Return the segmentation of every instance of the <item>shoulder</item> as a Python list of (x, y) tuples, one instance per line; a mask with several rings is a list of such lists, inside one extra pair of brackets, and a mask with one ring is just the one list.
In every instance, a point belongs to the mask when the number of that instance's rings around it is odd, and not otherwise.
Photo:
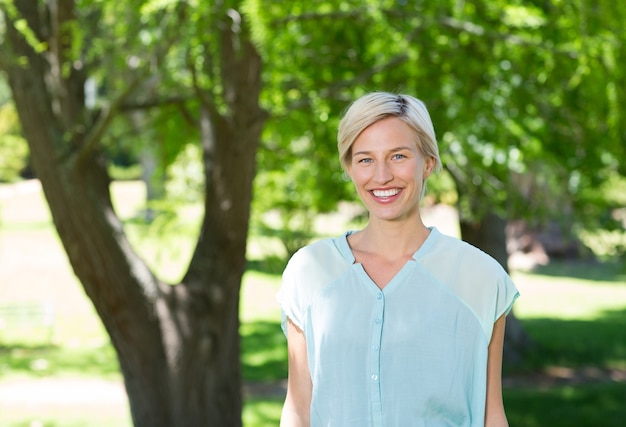
[(292, 256), (283, 272), (281, 288), (278, 294), (278, 299), (284, 314), (283, 319), (285, 325), (285, 316), (289, 317), (300, 329), (304, 330), (305, 313), (316, 294), (327, 285), (337, 280), (350, 267), (351, 263), (346, 257), (344, 245), (346, 235), (342, 237), (324, 239), (303, 247)]
[(452, 236), (445, 235), (435, 230), (436, 234), (436, 238), (429, 255), (441, 261), (452, 268), (447, 269), (448, 272), (463, 275), (467, 273), (482, 275), (500, 276), (506, 274), (504, 269), (493, 257), (469, 243)]
[(284, 273), (291, 274), (316, 273), (318, 269), (324, 270), (330, 267), (345, 264), (345, 260), (342, 255), (339, 248), (340, 238), (327, 238), (308, 245), (300, 249), (292, 256), (287, 265)]
[(282, 284), (283, 289), (290, 288), (308, 300), (319, 290), (342, 276), (349, 267), (353, 264), (354, 260), (346, 239), (346, 234), (340, 237), (323, 239), (306, 246), (297, 251), (289, 261), (283, 273)]
[(492, 257), (478, 248), (462, 240), (436, 232), (435, 238), (428, 253), (424, 257), (422, 264), (437, 281), (446, 287), (453, 293), (469, 308), (473, 311), (482, 324), (489, 337), (493, 323), (501, 315), (508, 312), (519, 294), (510, 277), (503, 267)]

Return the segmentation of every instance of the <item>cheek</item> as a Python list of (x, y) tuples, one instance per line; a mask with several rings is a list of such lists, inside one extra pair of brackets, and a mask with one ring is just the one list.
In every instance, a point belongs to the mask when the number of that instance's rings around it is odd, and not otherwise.
[(353, 169), (355, 168), (348, 168), (347, 171), (348, 175), (352, 181), (352, 182), (356, 184), (363, 181), (364, 177), (363, 171), (359, 171), (359, 168)]
[(363, 194), (367, 192), (367, 186), (368, 180), (361, 175), (360, 177), (358, 174), (353, 174), (352, 177), (352, 183), (357, 193), (358, 194), (362, 196)]

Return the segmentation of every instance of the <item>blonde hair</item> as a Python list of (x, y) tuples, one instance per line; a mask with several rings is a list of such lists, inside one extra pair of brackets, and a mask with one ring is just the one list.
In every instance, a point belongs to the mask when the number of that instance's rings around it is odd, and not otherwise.
[(422, 101), (409, 95), (384, 92), (374, 92), (365, 95), (353, 102), (347, 110), (340, 122), (338, 129), (338, 148), (340, 161), (343, 169), (346, 170), (352, 159), (352, 146), (360, 134), (369, 126), (388, 117), (396, 117), (404, 121), (416, 134), (416, 144), (421, 153), (426, 157), (432, 157), (435, 161), (433, 171), (439, 171), (442, 167), (434, 127), (426, 106)]

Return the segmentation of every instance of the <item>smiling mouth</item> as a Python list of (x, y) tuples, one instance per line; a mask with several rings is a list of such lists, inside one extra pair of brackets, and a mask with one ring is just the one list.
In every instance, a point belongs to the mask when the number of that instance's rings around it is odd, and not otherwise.
[(392, 197), (398, 194), (401, 190), (397, 188), (393, 188), (395, 189), (379, 190), (372, 190), (372, 194), (376, 197), (381, 198), (385, 198)]

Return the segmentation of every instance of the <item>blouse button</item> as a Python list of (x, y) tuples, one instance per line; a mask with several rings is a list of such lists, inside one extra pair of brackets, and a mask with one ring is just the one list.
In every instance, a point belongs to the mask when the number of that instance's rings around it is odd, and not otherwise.
[(375, 320), (375, 322), (378, 326), (379, 325), (382, 323), (382, 319), (378, 318)]
[(372, 374), (371, 377), (372, 381), (377, 381), (378, 379), (378, 375), (376, 374)]
[(383, 296), (382, 293), (378, 293), (377, 295), (377, 299), (380, 300), (384, 297)]

